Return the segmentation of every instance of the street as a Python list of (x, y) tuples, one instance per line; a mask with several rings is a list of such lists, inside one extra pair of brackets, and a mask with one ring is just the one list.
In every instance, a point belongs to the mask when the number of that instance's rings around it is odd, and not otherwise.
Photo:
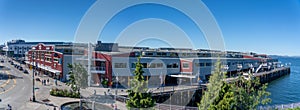
[(1, 83), (0, 94), (0, 99), (2, 99), (2, 102), (0, 102), (0, 108), (7, 107), (7, 104), (9, 104), (14, 108), (12, 109), (16, 109), (20, 108), (25, 105), (25, 103), (29, 101), (29, 99), (32, 95), (32, 81), (29, 74), (25, 74), (21, 71), (18, 70), (11, 65), (6, 62), (1, 64), (7, 68), (9, 68), (5, 70), (1, 70), (1, 74), (7, 77), (4, 77), (1, 81), (4, 83)]

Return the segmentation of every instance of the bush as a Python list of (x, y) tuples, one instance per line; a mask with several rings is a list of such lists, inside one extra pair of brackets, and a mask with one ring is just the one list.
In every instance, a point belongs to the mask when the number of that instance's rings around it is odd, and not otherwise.
[(108, 87), (108, 82), (109, 84), (108, 80), (103, 78), (101, 83), (105, 89), (106, 88)]
[(50, 95), (60, 97), (65, 97), (76, 98), (80, 98), (80, 93), (71, 91), (72, 90), (62, 89), (52, 88), (50, 91)]

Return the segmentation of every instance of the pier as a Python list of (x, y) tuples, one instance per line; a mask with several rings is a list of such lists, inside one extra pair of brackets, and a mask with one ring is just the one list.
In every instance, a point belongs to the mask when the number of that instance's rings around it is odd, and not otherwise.
[(260, 78), (260, 83), (267, 83), (277, 79), (283, 76), (290, 74), (290, 67), (283, 67), (279, 68), (276, 68), (270, 71), (258, 73), (254, 73), (253, 75), (258, 78)]
[[(162, 110), (172, 108), (172, 109), (189, 110), (197, 110), (198, 108), (194, 106), (197, 106), (195, 102), (200, 102), (201, 98), (201, 97), (206, 89), (206, 85), (210, 83), (205, 83), (207, 84), (199, 84), (185, 85), (169, 86), (153, 88), (149, 88), (148, 91), (153, 93), (153, 98), (156, 99), (157, 104), (156, 108)], [(267, 83), (277, 79), (283, 76), (290, 74), (290, 67), (279, 67), (281, 68), (276, 68), (269, 71), (262, 72), (256, 73), (252, 73), (253, 77), (260, 78), (260, 82), (263, 83)], [(121, 102), (126, 102), (127, 98), (127, 94), (126, 89), (111, 89), (110, 91), (106, 91), (108, 96), (109, 95), (113, 97), (116, 91), (118, 95), (117, 97), (116, 95), (116, 99)], [(233, 81), (235, 79), (239, 77), (237, 76), (235, 77), (228, 78), (225, 80), (229, 81)], [(296, 105), (298, 104), (293, 104)]]

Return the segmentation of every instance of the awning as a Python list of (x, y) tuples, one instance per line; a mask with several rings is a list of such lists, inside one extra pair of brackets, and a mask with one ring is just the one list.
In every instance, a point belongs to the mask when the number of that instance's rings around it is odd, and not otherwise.
[[(38, 64), (37, 67), (45, 70), (53, 73), (57, 74), (61, 73), (61, 71), (53, 69), (52, 68), (48, 66), (44, 66), (40, 64)], [(31, 62), (26, 61), (25, 63), (35, 66), (33, 62), (29, 63)]]
[(26, 64), (30, 64), (30, 62), (29, 61), (25, 61)]

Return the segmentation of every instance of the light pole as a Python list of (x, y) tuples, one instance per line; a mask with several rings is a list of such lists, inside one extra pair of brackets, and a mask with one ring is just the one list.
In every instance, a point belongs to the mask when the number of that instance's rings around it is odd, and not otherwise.
[(116, 84), (115, 97), (115, 104), (114, 109), (116, 110), (117, 108), (117, 99), (118, 85), (119, 81), (118, 74), (117, 72), (116, 80)]
[(35, 97), (35, 82), (34, 78), (35, 74), (35, 68), (37, 68), (37, 65), (35, 61), (34, 63), (34, 59), (33, 58), (34, 58), (33, 53), (32, 51), (31, 56), (32, 57), (31, 59), (33, 63), (32, 65), (35, 65), (35, 67), (31, 69), (33, 69), (32, 78), (33, 89), (32, 87), (33, 91), (32, 89), (33, 96), (32, 97), (32, 102), (36, 102)]

